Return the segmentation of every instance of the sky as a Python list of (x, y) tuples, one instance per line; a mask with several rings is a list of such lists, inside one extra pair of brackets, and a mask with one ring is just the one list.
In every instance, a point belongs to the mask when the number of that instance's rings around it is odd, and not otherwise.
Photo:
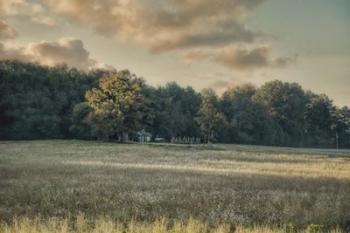
[(84, 70), (100, 68), (113, 69), (128, 69), (152, 85), (162, 85), (168, 82), (175, 81), (184, 86), (190, 85), (199, 90), (210, 87), (221, 93), (228, 88), (247, 83), (259, 86), (268, 81), (278, 79), (283, 81), (300, 83), (305, 89), (318, 93), (324, 93), (331, 97), (338, 106), (350, 105), (350, 0), (344, 0), (201, 0), (0, 0), (0, 59), (16, 59), (28, 62), (37, 62), (44, 65), (52, 66), (63, 63)]

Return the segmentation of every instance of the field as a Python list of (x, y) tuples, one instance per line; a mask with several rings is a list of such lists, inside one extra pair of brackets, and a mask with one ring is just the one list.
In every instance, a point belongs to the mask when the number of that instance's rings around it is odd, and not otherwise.
[[(51, 141), (34, 141), (0, 142), (0, 222), (11, 223), (16, 216), (24, 227), (35, 226), (35, 218), (46, 219), (57, 227), (84, 214), (87, 222), (104, 217), (99, 223), (106, 227), (111, 226), (112, 222), (126, 223), (131, 222), (143, 224), (143, 228), (148, 230), (134, 232), (158, 232), (151, 227), (164, 227), (170, 224), (174, 228), (189, 228), (193, 225), (220, 226), (215, 232), (229, 232), (231, 226), (240, 226), (251, 229), (255, 226), (269, 226), (273, 229), (292, 225), (297, 229), (304, 229), (311, 224), (321, 224), (325, 230), (338, 227), (344, 230), (350, 230), (350, 151), (340, 150), (302, 149), (233, 145), (197, 145), (193, 146), (160, 144), (141, 145), (91, 142), (83, 141), (53, 140)], [(197, 231), (174, 230), (170, 232), (204, 232), (204, 226)], [(186, 225), (178, 226), (174, 222), (183, 222)], [(162, 223), (161, 218), (165, 218), (169, 224)], [(2, 230), (6, 233), (4, 224)], [(259, 230), (255, 232), (268, 232)]]

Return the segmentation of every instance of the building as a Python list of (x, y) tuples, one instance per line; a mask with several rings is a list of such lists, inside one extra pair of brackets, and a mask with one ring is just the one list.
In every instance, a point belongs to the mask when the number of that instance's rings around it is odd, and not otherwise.
[(138, 132), (137, 133), (137, 137), (139, 142), (142, 143), (146, 143), (151, 141), (152, 135), (153, 134), (146, 132), (144, 129)]

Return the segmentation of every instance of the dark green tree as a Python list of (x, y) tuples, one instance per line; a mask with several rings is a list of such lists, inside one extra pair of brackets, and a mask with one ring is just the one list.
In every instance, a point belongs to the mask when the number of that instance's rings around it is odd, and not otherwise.
[(71, 122), (70, 130), (72, 134), (75, 138), (84, 139), (91, 139), (92, 137), (92, 126), (93, 122), (91, 119), (91, 115), (93, 111), (93, 110), (89, 105), (88, 103), (84, 102), (83, 102), (76, 105), (75, 106), (73, 110)]
[(204, 137), (204, 141), (208, 143), (213, 142), (219, 137), (220, 131), (225, 127), (226, 123), (225, 118), (221, 111), (220, 112), (220, 107), (218, 97), (215, 92), (211, 89), (205, 89), (201, 91), (202, 101), (199, 111), (199, 121), (202, 132)]
[(295, 83), (287, 83), (278, 80), (274, 81), (268, 82), (258, 89), (252, 99), (257, 103), (265, 107), (270, 117), (277, 125), (273, 126), (277, 131), (272, 135), (278, 135), (274, 144), (281, 145), (298, 146), (302, 145), (305, 139), (305, 117), (307, 98), (301, 86)]
[(3, 133), (2, 137), (8, 139), (28, 139), (51, 138), (67, 138), (71, 137), (69, 130), (72, 111), (75, 104), (83, 101), (86, 90), (94, 86), (95, 82), (99, 77), (73, 69), (69, 69), (65, 66), (59, 66), (50, 68), (28, 63), (24, 63), (16, 61), (0, 61), (0, 73), (1, 77), (0, 82), (1, 95), (0, 106), (0, 112), (2, 120), (1, 132)]
[(190, 87), (183, 88), (173, 82), (153, 90), (151, 100), (152, 105), (150, 114), (154, 116), (150, 132), (151, 131), (155, 137), (156, 136), (169, 140), (173, 137), (181, 137), (185, 136), (192, 137), (200, 137), (200, 131), (198, 123), (196, 120), (201, 100), (201, 96)]
[(330, 147), (334, 142), (335, 132), (333, 132), (335, 128), (336, 121), (335, 108), (331, 100), (325, 95), (317, 95), (308, 91), (308, 101), (305, 116), (306, 122), (307, 144), (311, 146), (318, 146), (322, 145)]
[(229, 89), (222, 94), (221, 101), (221, 108), (227, 122), (228, 126), (225, 131), (226, 131), (225, 136), (222, 140), (227, 142), (244, 143), (263, 143), (264, 141), (266, 129), (268, 126), (268, 118), (265, 110), (263, 106), (252, 100), (256, 90), (254, 86), (248, 84)]

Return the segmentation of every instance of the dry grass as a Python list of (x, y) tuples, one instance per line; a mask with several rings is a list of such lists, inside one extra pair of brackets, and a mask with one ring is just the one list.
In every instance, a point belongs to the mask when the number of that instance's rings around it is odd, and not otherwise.
[(223, 175), (237, 174), (258, 175), (284, 176), (293, 177), (320, 178), (333, 178), (350, 180), (350, 163), (344, 163), (344, 159), (335, 159), (330, 162), (319, 159), (315, 159), (314, 161), (306, 160), (299, 163), (293, 164), (293, 161), (286, 161), (286, 163), (279, 163), (277, 167), (276, 162), (250, 162), (226, 160), (210, 161), (211, 160), (198, 161), (194, 164), (178, 165), (165, 164), (163, 163), (155, 164), (151, 161), (148, 163), (128, 163), (106, 162), (90, 160), (70, 161), (63, 161), (64, 164), (107, 167), (113, 167), (129, 169), (160, 170), (178, 172), (194, 172), (206, 174)]
[(299, 230), (312, 223), (324, 225), (327, 230), (338, 226), (345, 230), (350, 228), (350, 151), (282, 148), (234, 145), (191, 146), (177, 145), (139, 145), (57, 140), (58, 141), (0, 142), (0, 219), (10, 223), (15, 216), (34, 218), (40, 216), (45, 219), (54, 217), (70, 219), (82, 211), (90, 219), (94, 219), (101, 215), (108, 216), (115, 222), (129, 223), (132, 218), (137, 222), (153, 222), (161, 217), (174, 221), (185, 222), (192, 217), (209, 225), (220, 222), (248, 227), (256, 225), (281, 226), (291, 223)]
[(282, 228), (275, 228), (260, 226), (247, 227), (224, 224), (217, 224), (214, 226), (209, 226), (202, 222), (191, 219), (185, 222), (169, 221), (165, 219), (160, 219), (151, 223), (143, 223), (132, 221), (125, 223), (116, 222), (109, 218), (103, 217), (98, 218), (96, 221), (92, 222), (85, 219), (84, 215), (78, 215), (76, 219), (73, 223), (66, 219), (61, 220), (52, 218), (45, 221), (38, 219), (32, 219), (26, 218), (14, 219), (10, 224), (4, 223), (0, 224), (0, 232), (3, 233), (279, 233), (283, 232), (290, 233), (295, 232), (316, 233), (326, 232), (333, 233), (343, 233), (343, 231), (338, 228), (323, 232), (322, 227), (315, 231), (310, 229), (310, 226), (305, 229), (297, 231), (290, 226), (286, 226)]

